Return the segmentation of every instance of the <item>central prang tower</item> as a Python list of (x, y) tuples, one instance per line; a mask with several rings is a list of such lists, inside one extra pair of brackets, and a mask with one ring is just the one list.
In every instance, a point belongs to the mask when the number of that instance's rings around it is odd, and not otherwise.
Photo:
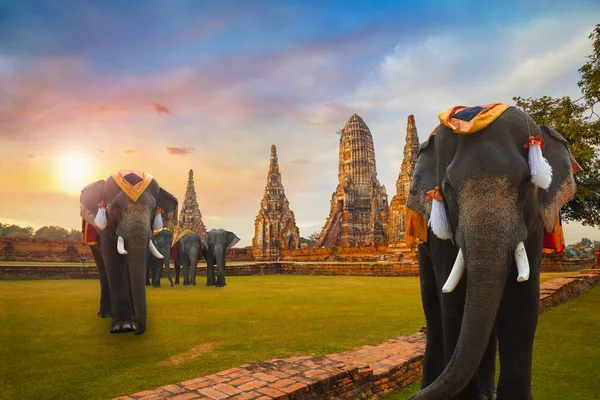
[(385, 187), (379, 183), (377, 176), (373, 140), (369, 128), (358, 114), (353, 114), (347, 122), (341, 132), (339, 150), (338, 186), (332, 196), (330, 207), (330, 213), (316, 243), (317, 247), (341, 246), (346, 247), (369, 246), (386, 244), (387, 240), (388, 214), (388, 200)]

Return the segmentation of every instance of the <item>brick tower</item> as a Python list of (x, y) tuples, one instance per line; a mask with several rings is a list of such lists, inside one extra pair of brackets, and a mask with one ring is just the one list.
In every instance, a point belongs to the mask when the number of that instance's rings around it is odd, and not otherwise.
[(281, 249), (295, 249), (299, 248), (300, 240), (298, 229), (296, 225), (294, 213), (290, 209), (288, 200), (284, 192), (278, 163), (278, 159), (275, 145), (272, 145), (270, 163), (264, 197), (261, 202), (261, 206), (255, 221), (255, 235), (252, 242), (253, 255), (256, 260), (277, 260), (281, 253)]
[(379, 183), (377, 176), (373, 140), (370, 130), (360, 116), (353, 114), (342, 129), (340, 137), (339, 152), (338, 186), (332, 196), (329, 215), (316, 243), (317, 247), (341, 246), (345, 247), (368, 246), (386, 244), (387, 240), (388, 214), (388, 200), (385, 187)]
[(198, 234), (203, 238), (206, 234), (206, 228), (202, 220), (202, 216), (197, 201), (192, 169), (190, 169), (189, 174), (185, 197), (179, 216), (179, 225), (181, 231), (189, 229)]
[(409, 115), (407, 125), (405, 142), (403, 159), (399, 175), (396, 184), (396, 194), (393, 198), (390, 205), (390, 222), (388, 233), (388, 242), (390, 247), (405, 247), (404, 241), (405, 237), (405, 213), (406, 209), (405, 204), (409, 191), (416, 162), (419, 150), (419, 140), (415, 121), (413, 115)]

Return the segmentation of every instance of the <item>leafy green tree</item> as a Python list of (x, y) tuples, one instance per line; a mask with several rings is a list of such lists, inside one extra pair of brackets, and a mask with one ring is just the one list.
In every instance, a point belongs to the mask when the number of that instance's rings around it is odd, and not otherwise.
[(582, 238), (580, 242), (583, 246), (592, 246), (593, 244), (592, 240), (591, 240), (588, 238)]
[(309, 235), (308, 239), (312, 241), (316, 242), (317, 239), (319, 235), (319, 232), (313, 232), (313, 233)]
[(35, 238), (48, 239), (68, 239), (70, 233), (67, 229), (57, 226), (44, 226), (40, 228), (35, 232)]
[(529, 113), (538, 124), (546, 125), (559, 132), (569, 143), (569, 148), (573, 156), (583, 170), (575, 175), (577, 190), (574, 198), (561, 209), (561, 217), (567, 221), (578, 221), (585, 225), (600, 226), (600, 159), (599, 155), (600, 137), (600, 116), (593, 110), (600, 100), (600, 23), (588, 37), (593, 41), (593, 53), (588, 56), (588, 61), (579, 69), (581, 80), (577, 83), (583, 94), (581, 98), (574, 100), (567, 96), (556, 98), (545, 96), (537, 99), (514, 97), (517, 106)]
[(33, 228), (29, 226), (24, 228), (17, 225), (12, 224), (12, 225), (0, 223), (0, 236), (6, 236), (22, 238), (29, 238), (33, 236), (34, 230)]

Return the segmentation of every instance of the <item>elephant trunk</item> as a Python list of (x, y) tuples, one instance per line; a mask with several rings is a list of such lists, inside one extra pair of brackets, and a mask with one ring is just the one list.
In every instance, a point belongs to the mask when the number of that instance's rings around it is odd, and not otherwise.
[(144, 333), (146, 329), (147, 314), (146, 299), (146, 292), (145, 277), (147, 261), (148, 244), (149, 242), (148, 238), (140, 239), (134, 237), (125, 240), (128, 253), (128, 267), (129, 281), (134, 311), (134, 315), (136, 326), (135, 334), (139, 335)]
[(477, 191), (468, 193), (469, 200), (460, 204), (460, 210), (466, 210), (464, 214), (459, 216), (459, 225), (457, 231), (457, 241), (463, 253), (466, 270), (467, 286), (464, 312), (460, 335), (452, 356), (443, 373), (429, 386), (415, 395), (410, 399), (421, 400), (441, 400), (453, 398), (467, 385), (474, 375), (485, 353), (495, 322), (504, 288), (515, 254), (515, 250), (522, 234), (524, 226), (516, 206), (516, 196), (510, 196), (507, 187), (499, 187), (502, 197), (497, 197), (489, 191), (485, 192), (486, 198), (477, 195)]

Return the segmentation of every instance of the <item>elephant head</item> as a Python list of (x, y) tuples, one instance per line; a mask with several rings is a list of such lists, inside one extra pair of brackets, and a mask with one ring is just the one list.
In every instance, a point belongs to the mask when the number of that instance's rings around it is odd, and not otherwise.
[[(160, 187), (158, 183), (150, 174), (123, 171), (113, 175), (106, 180), (101, 180), (91, 184), (82, 189), (80, 201), (81, 216), (100, 231), (100, 242), (102, 255), (107, 270), (113, 308), (113, 323), (111, 327), (111, 333), (127, 332), (133, 330), (133, 318), (136, 324), (135, 334), (142, 334), (146, 328), (145, 275), (148, 249), (159, 258), (163, 257), (156, 249), (151, 240), (153, 222), (163, 212), (167, 218), (177, 214), (178, 203), (176, 198)], [(105, 214), (106, 219), (100, 227), (94, 216)]]
[[(539, 297), (539, 266), (541, 258), (543, 231), (552, 232), (561, 207), (573, 197), (575, 189), (571, 166), (571, 158), (565, 141), (560, 134), (545, 126), (539, 126), (525, 113), (511, 106), (486, 128), (473, 134), (458, 134), (444, 125), (439, 126), (436, 133), (421, 147), (406, 205), (411, 210), (424, 215), (434, 225), (432, 198), (437, 193), (444, 195), (436, 206), (442, 206), (441, 214), (447, 221), (449, 239), (460, 249), (455, 266), (444, 290), (452, 290), (464, 272), (467, 277), (467, 289), (461, 333), (452, 357), (443, 373), (429, 386), (412, 398), (432, 400), (452, 398), (466, 385), (474, 374), (485, 352), (498, 312), (501, 300), (507, 287), (512, 287), (511, 294), (518, 293), (527, 304), (521, 305), (532, 310), (530, 335), (533, 342)], [(543, 155), (552, 169), (551, 182), (546, 189), (539, 188), (532, 181), (531, 158), (525, 145), (532, 136), (544, 139)], [(528, 279), (527, 267), (532, 269), (530, 282), (516, 283)]]

